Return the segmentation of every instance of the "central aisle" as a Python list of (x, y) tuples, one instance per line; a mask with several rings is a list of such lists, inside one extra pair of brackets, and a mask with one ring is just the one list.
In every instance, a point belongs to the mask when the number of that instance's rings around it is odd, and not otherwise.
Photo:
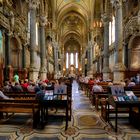
[[(101, 119), (100, 114), (100, 110), (98, 113), (91, 105), (88, 98), (84, 93), (83, 91), (79, 90), (78, 89), (78, 85), (76, 81), (73, 81), (72, 88), (72, 118), (70, 122), (69, 120), (69, 125), (67, 131), (65, 131), (65, 120), (61, 117), (50, 117), (44, 129), (42, 130), (32, 129), (32, 121), (31, 116), (25, 117), (27, 116), (21, 115), (14, 115), (12, 119), (8, 120), (8, 122), (4, 124), (2, 122), (0, 125), (0, 139), (5, 140), (140, 140), (140, 134), (138, 130), (133, 128), (127, 125), (121, 125), (123, 124), (118, 125), (119, 129), (119, 130), (118, 134), (115, 134), (114, 130), (112, 130), (108, 124)], [(64, 113), (64, 110), (58, 110), (57, 114), (58, 113)]]

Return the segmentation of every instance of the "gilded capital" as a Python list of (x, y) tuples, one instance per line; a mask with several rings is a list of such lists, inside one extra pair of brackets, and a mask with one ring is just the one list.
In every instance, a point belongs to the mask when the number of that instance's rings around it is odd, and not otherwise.
[(26, 1), (29, 5), (29, 9), (36, 9), (39, 5), (40, 1), (39, 3), (39, 0), (26, 0)]
[(103, 17), (101, 19), (103, 23), (104, 24), (109, 23), (110, 20), (111, 22), (111, 16), (110, 18), (109, 14), (105, 13), (104, 14), (103, 13), (101, 17)]
[(47, 24), (47, 20), (48, 21), (46, 16), (40, 16), (40, 24), (41, 26), (45, 26)]
[(122, 0), (111, 0), (111, 2), (114, 8), (115, 7), (117, 9), (121, 8), (122, 6)]

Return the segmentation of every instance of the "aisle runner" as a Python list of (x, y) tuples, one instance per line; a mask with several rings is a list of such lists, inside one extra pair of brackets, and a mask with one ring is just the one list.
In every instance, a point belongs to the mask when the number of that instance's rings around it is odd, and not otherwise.
[[(48, 122), (45, 127), (44, 130), (34, 130), (32, 129), (32, 125), (31, 116), (29, 115), (18, 115), (14, 116), (9, 120), (6, 122), (1, 121), (0, 124), (0, 140), (117, 140), (140, 140), (140, 132), (129, 125), (125, 124), (120, 124), (119, 126), (119, 130), (118, 134), (115, 134), (108, 124), (103, 121), (100, 117), (100, 112), (96, 112), (94, 108), (91, 105), (88, 98), (86, 96), (83, 91), (79, 91), (78, 89), (78, 85), (76, 81), (74, 81), (72, 85), (72, 99), (73, 97), (72, 106), (72, 119), (70, 123), (69, 121), (69, 127), (67, 131), (65, 131), (65, 120), (61, 118), (55, 117), (50, 117), (48, 118)], [(57, 113), (64, 113), (60, 110), (59, 109)], [(50, 113), (54, 113), (52, 109)]]

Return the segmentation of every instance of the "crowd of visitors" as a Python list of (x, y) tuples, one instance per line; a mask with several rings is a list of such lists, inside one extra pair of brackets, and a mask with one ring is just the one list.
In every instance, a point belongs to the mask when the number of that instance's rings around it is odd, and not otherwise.
[(8, 99), (10, 98), (3, 94), (6, 92), (25, 92), (36, 93), (37, 96), (35, 96), (40, 98), (40, 96), (44, 94), (46, 90), (50, 90), (50, 89), (54, 91), (54, 93), (62, 94), (66, 94), (67, 92), (67, 85), (65, 84), (65, 80), (62, 78), (54, 80), (50, 80), (50, 82), (48, 79), (44, 80), (45, 81), (40, 80), (40, 76), (36, 81), (32, 81), (27, 79), (23, 80), (25, 81), (19, 80), (18, 74), (14, 75), (13, 82), (7, 81), (4, 82), (4, 85), (1, 91), (0, 92), (0, 98), (4, 99)]

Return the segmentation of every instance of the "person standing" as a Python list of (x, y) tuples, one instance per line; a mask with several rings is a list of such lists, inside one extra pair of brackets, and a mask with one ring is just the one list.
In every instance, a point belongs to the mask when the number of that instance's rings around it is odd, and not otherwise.
[(19, 83), (19, 77), (17, 73), (14, 75), (14, 81), (15, 83)]

